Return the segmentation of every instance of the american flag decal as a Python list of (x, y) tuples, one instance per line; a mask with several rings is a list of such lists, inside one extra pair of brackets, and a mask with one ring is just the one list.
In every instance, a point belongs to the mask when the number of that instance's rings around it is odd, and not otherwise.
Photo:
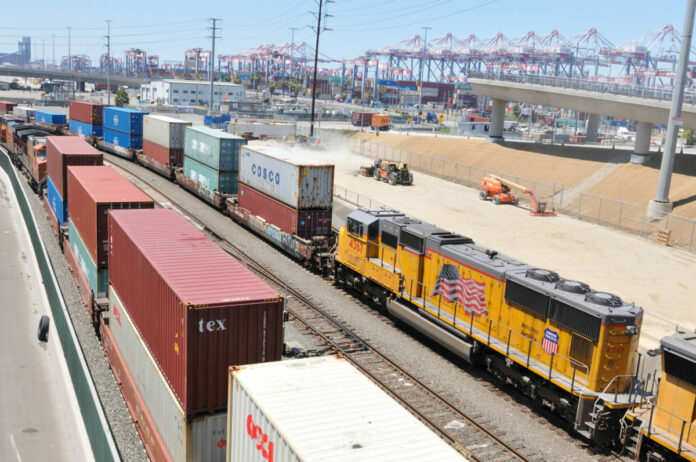
[(547, 328), (544, 333), (544, 337), (542, 343), (542, 347), (545, 352), (549, 354), (556, 354), (558, 351), (558, 344), (559, 334), (551, 329)]
[(443, 264), (439, 274), (433, 291), (432, 296), (439, 294), (451, 303), (458, 302), (469, 312), (473, 312), (476, 316), (486, 315), (488, 311), (485, 298), (485, 284), (460, 276), (456, 266), (448, 264)]

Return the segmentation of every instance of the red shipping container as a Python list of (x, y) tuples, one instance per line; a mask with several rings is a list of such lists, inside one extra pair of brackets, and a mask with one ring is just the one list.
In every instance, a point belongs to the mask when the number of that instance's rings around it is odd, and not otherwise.
[(289, 234), (295, 234), (301, 238), (308, 239), (317, 236), (328, 236), (331, 232), (332, 209), (321, 209), (297, 210), (266, 195), (240, 182), (238, 193), (238, 202), (241, 207), (262, 218)]
[(70, 119), (93, 125), (102, 125), (102, 113), (104, 106), (103, 104), (83, 101), (70, 101), (69, 114)]
[(0, 111), (5, 112), (7, 113), (12, 111), (17, 105), (17, 103), (6, 101), (0, 101)]
[(46, 149), (47, 171), (48, 175), (60, 193), (65, 205), (68, 200), (67, 175), (67, 166), (76, 165), (94, 166), (103, 164), (103, 157), (102, 153), (77, 136), (48, 136), (46, 139)]
[(167, 148), (147, 140), (143, 139), (143, 155), (158, 162), (163, 165), (168, 165), (172, 167), (181, 167), (183, 164), (183, 149), (173, 149)]
[(170, 209), (148, 210), (115, 210), (109, 213), (109, 279), (178, 399), (188, 419), (203, 412), (213, 412), (227, 409), (228, 366), (281, 360), (283, 299), (262, 280), (211, 241), (178, 213)]
[(108, 254), (108, 227), (107, 214), (109, 210), (122, 209), (154, 208), (153, 200), (110, 166), (69, 166), (68, 171), (68, 186), (69, 196), (68, 209), (73, 222), (98, 268), (103, 269), (107, 268)]

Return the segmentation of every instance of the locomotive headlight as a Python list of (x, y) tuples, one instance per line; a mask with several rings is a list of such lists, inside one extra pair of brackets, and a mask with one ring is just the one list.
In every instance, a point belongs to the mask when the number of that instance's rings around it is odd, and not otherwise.
[(625, 330), (625, 334), (630, 336), (639, 334), (640, 330), (641, 329), (637, 326), (633, 325), (629, 326), (626, 326)]

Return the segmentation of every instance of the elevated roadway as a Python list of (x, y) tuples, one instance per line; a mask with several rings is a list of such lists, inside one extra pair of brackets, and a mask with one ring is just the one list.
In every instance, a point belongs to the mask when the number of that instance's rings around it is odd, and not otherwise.
[[(68, 72), (48, 70), (22, 69), (24, 68), (6, 66), (0, 66), (0, 75), (19, 77), (25, 77), (44, 78), (53, 80), (72, 81), (79, 83), (107, 83), (107, 76), (104, 74), (90, 73)], [(144, 83), (150, 82), (148, 80), (121, 76), (113, 74), (110, 78), (110, 84), (113, 85), (134, 87), (138, 87)]]

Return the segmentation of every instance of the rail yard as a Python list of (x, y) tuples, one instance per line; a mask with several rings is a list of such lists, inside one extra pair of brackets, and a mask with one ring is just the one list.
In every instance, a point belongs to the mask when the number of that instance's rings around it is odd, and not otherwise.
[[(696, 260), (693, 177), (696, 112), (691, 48), (696, 0), (687, 0), (684, 17), (641, 2), (625, 14), (637, 22), (684, 19), (682, 30), (670, 25), (632, 41), (633, 30), (616, 28), (617, 46), (593, 28), (567, 39), (561, 34), (456, 38), (456, 34), (415, 36), (350, 60), (326, 55), (374, 44), (376, 34), (356, 35), (339, 44), (332, 38), (379, 23), (380, 41), (399, 36), (390, 27), (419, 12), (437, 30), (468, 14), (484, 25), (505, 0), (455, 7), (448, 16), (428, 18), (448, 1), (402, 2), (398, 16), (381, 0), (366, 7), (313, 0), (313, 26), (300, 29), (288, 10), (251, 25), (258, 12), (240, 4), (232, 36), (245, 27), (267, 32), (271, 24), (287, 24), (292, 43), (229, 54), (220, 17), (205, 20), (212, 50), (188, 49), (181, 64), (131, 48), (122, 62), (112, 51), (145, 35), (166, 37), (172, 50), (202, 26), (199, 19), (141, 26), (106, 23), (106, 50), (96, 67), (82, 50), (97, 28), (67, 26), (67, 37), (58, 36), (59, 59), (40, 58), (35, 41), (49, 36), (22, 37), (17, 52), (0, 52), (0, 275), (1, 315), (0, 460), (58, 460), (219, 462), (362, 461), (696, 461), (696, 319), (692, 306)], [(521, 24), (532, 20), (527, 10), (506, 6)], [(351, 25), (349, 17), (383, 17)]]

